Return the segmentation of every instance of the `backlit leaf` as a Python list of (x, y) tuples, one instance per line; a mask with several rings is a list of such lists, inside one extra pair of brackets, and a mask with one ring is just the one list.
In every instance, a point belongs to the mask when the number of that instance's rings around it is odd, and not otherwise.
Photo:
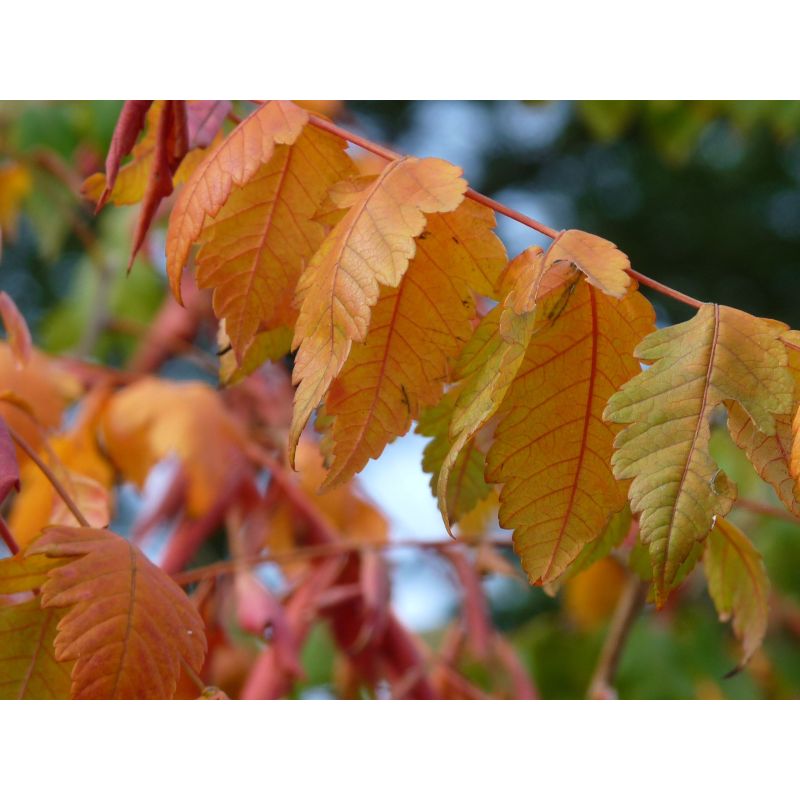
[(695, 544), (707, 536), (714, 516), (728, 513), (736, 492), (713, 461), (708, 450), (710, 417), (715, 408), (728, 399), (739, 403), (763, 434), (775, 433), (775, 415), (791, 412), (793, 387), (785, 349), (779, 338), (787, 327), (723, 306), (703, 305), (693, 320), (654, 332), (636, 348), (635, 355), (653, 365), (632, 379), (608, 402), (605, 419), (629, 426), (615, 439), (614, 474), (621, 479), (633, 479), (630, 491), (632, 510), (640, 514), (641, 538), (648, 545), (653, 568), (657, 603), (662, 604), (681, 565), (688, 559)]
[(796, 477), (800, 469), (793, 467), (793, 422), (800, 407), (800, 353), (797, 349), (800, 345), (800, 334), (795, 331), (788, 331), (781, 337), (786, 344), (787, 365), (792, 375), (794, 384), (793, 410), (788, 414), (775, 414), (775, 433), (767, 434), (760, 431), (746, 412), (738, 403), (728, 401), (728, 428), (735, 443), (744, 450), (748, 458), (762, 478), (773, 486), (778, 496), (790, 511), (800, 516), (800, 489)]
[(355, 343), (340, 374), (331, 385), (325, 409), (333, 419), (330, 431), (332, 458), (326, 487), (348, 480), (372, 458), (377, 458), (388, 443), (407, 432), (413, 419), (419, 419), (421, 410), (438, 402), (450, 373), (449, 365), (471, 334), (476, 312), (472, 288), (490, 294), (505, 263), (505, 249), (493, 232), (494, 214), (468, 199), (454, 213), (430, 215), (425, 233), (416, 240), (417, 251), (398, 287), (383, 287), (373, 312), (370, 328), (364, 343)]
[(578, 230), (568, 230), (562, 232), (553, 242), (547, 253), (546, 267), (563, 261), (570, 264), (585, 274), (588, 282), (605, 293), (617, 298), (623, 297), (631, 283), (631, 279), (626, 270), (630, 268), (628, 256), (618, 250), (614, 244), (600, 237)]
[(200, 235), (207, 217), (215, 217), (227, 200), (234, 186), (243, 186), (251, 179), (262, 165), (270, 161), (278, 144), (291, 144), (298, 138), (308, 118), (308, 113), (288, 101), (272, 101), (263, 105), (241, 123), (215, 148), (206, 157), (193, 173), (180, 194), (171, 213), (166, 246), (168, 274), (173, 293), (180, 300), (180, 278), (191, 247)]
[(650, 304), (635, 290), (618, 301), (580, 280), (562, 313), (548, 326), (532, 337), (498, 413), (500, 419), (487, 460), (486, 479), (503, 485), (500, 496), (500, 524), (514, 531), (514, 546), (531, 581), (548, 583), (558, 577), (578, 556), (584, 546), (603, 534), (612, 515), (625, 506), (625, 489), (612, 474), (610, 464), (617, 427), (603, 422), (602, 414), (609, 397), (628, 379), (640, 371), (638, 361), (631, 355), (636, 344), (653, 329), (654, 315)]
[(364, 341), (369, 330), (372, 307), (378, 302), (381, 286), (397, 287), (416, 252), (415, 238), (424, 231), (427, 213), (452, 211), (461, 203), (466, 186), (459, 169), (439, 159), (404, 158), (393, 162), (365, 190), (341, 192), (336, 198), (337, 204), (350, 209), (323, 242), (298, 282), (299, 315), (295, 331), (294, 346), (299, 347), (292, 379), (297, 387), (289, 445), (290, 458), (293, 464), (295, 445), (310, 416), (323, 399), (333, 379), (337, 376), (350, 352), (352, 341)]
[(742, 646), (741, 667), (747, 662), (760, 645), (766, 632), (768, 617), (769, 582), (761, 556), (745, 534), (725, 518), (718, 517), (709, 535), (703, 559), (709, 591), (722, 621), (732, 620), (734, 633)]
[(341, 139), (311, 127), (305, 127), (293, 143), (276, 145), (271, 158), (240, 188), (235, 188), (213, 218), (206, 221), (198, 241), (203, 245), (196, 256), (196, 279), (199, 287), (212, 289), (214, 310), (217, 317), (225, 320), (227, 333), (240, 362), (258, 332), (292, 324), (297, 314), (292, 304), (296, 284), (302, 270), (322, 242), (327, 230), (314, 217), (331, 186), (355, 171)]
[[(448, 510), (451, 481), (464, 450), (469, 447), (473, 436), (497, 413), (520, 367), (529, 343), (534, 334), (551, 324), (563, 310), (575, 285), (578, 275), (571, 267), (557, 266), (542, 273), (544, 256), (540, 248), (532, 247), (517, 256), (509, 265), (501, 281), (501, 290), (507, 292), (504, 304), (493, 309), (481, 322), (463, 352), (457, 370), (463, 384), (453, 410), (450, 428), (451, 448), (440, 465), (437, 486), (439, 507), (448, 530), (451, 522)], [(530, 285), (530, 273), (544, 276), (536, 284), (540, 297), (531, 296), (524, 304), (527, 311), (518, 315), (513, 310), (517, 287)]]
[[(475, 508), (480, 501), (489, 495), (491, 488), (484, 480), (485, 453), (480, 451), (474, 436), (458, 454), (451, 470), (452, 476), (447, 482), (447, 494), (445, 502), (447, 517), (452, 522), (458, 521)], [(432, 441), (427, 444), (423, 453), (423, 470), (431, 475), (430, 486), (435, 497), (441, 468), (452, 446), (452, 441), (449, 433), (454, 409), (461, 390), (461, 385), (457, 385), (444, 395), (438, 404), (424, 411), (416, 428), (416, 432), (423, 436), (432, 437)]]

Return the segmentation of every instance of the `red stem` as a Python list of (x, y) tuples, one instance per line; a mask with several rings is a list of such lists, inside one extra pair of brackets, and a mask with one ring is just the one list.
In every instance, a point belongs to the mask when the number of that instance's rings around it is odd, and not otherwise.
[[(320, 129), (324, 130), (387, 160), (396, 160), (403, 157), (398, 153), (342, 128), (323, 118), (310, 115), (309, 123)], [(470, 188), (466, 191), (465, 196), (503, 215), (554, 239), (558, 236), (558, 231), (487, 196)], [(632, 269), (627, 269), (628, 273), (640, 283), (664, 295), (695, 308), (699, 308), (703, 305), (701, 301), (671, 288)]]
[(0, 515), (0, 537), (13, 555), (19, 554), (20, 549), (17, 543), (7, 525), (4, 519)]

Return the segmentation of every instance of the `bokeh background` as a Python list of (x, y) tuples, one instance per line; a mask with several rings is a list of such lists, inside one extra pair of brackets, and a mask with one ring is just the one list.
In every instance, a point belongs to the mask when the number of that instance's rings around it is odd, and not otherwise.
[[(463, 167), (471, 186), (555, 228), (583, 228), (619, 244), (637, 269), (688, 294), (800, 325), (800, 102), (642, 101), (600, 102), (347, 102), (322, 104), (338, 122), (406, 154), (443, 157)], [(84, 178), (101, 168), (120, 102), (0, 103), (0, 225), (3, 235), (0, 287), (16, 299), (42, 349), (122, 365), (165, 297), (163, 214), (130, 276), (125, 273), (136, 209), (109, 208), (96, 218), (78, 190)], [(737, 660), (736, 645), (727, 626), (718, 621), (699, 570), (662, 613), (647, 608), (635, 624), (620, 665), (616, 688), (626, 698), (763, 698), (800, 696), (800, 526), (785, 520), (737, 510), (735, 518), (763, 553), (774, 590), (770, 628), (765, 645), (743, 673), (723, 679)], [(550, 597), (510, 572), (484, 579), (495, 624), (510, 637), (543, 697), (583, 697), (625, 575), (615, 562), (606, 559)], [(363, 491), (385, 510), (397, 538), (441, 538), (442, 525), (419, 461), (426, 440), (410, 433), (368, 466), (360, 478)], [(393, 602), (401, 618), (435, 645), (460, 608), (459, 584), (442, 560), (413, 548), (391, 554), (394, 572)], [(334, 650), (322, 624), (310, 639), (303, 656), (308, 675), (297, 696), (330, 697)], [(745, 496), (778, 507), (773, 491), (760, 480), (718, 427), (713, 438), (716, 457)], [(545, 244), (543, 236), (502, 217), (498, 228), (511, 256), (532, 244)], [(662, 325), (683, 321), (691, 310), (648, 292)], [(124, 532), (143, 499), (132, 489), (124, 494), (115, 528)], [(166, 364), (165, 375), (207, 380), (209, 376), (184, 359)], [(482, 665), (463, 666), (480, 686)], [(213, 354), (214, 341), (197, 343)]]

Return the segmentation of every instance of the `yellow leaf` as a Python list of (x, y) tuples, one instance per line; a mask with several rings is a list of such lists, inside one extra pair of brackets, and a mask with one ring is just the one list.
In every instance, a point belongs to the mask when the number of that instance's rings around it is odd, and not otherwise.
[[(87, 426), (80, 426), (66, 434), (51, 438), (42, 455), (47, 460), (50, 451), (57, 457), (50, 465), (85, 517), (95, 526), (103, 527), (109, 523), (111, 514), (111, 499), (110, 490), (113, 484), (113, 470), (99, 450), (92, 430)], [(21, 480), (22, 489), (13, 506), (9, 520), (9, 524), (19, 545), (24, 548), (49, 524), (77, 524), (75, 518), (57, 494), (47, 478), (36, 465), (29, 461), (22, 467)]]
[[(484, 479), (485, 454), (478, 446), (476, 438), (472, 438), (458, 453), (451, 470), (452, 476), (447, 482), (447, 494), (445, 502), (447, 517), (451, 522), (460, 521), (491, 493), (491, 488)], [(415, 432), (432, 438), (423, 451), (423, 470), (431, 474), (431, 488), (435, 497), (442, 465), (451, 449), (452, 442), (449, 433), (452, 418), (462, 387), (459, 383), (445, 394), (437, 406), (427, 409), (421, 416)]]
[(796, 478), (800, 471), (800, 452), (795, 452), (793, 426), (800, 403), (800, 334), (796, 331), (789, 331), (781, 337), (787, 346), (787, 365), (794, 382), (793, 412), (775, 415), (775, 431), (771, 434), (763, 433), (755, 425), (745, 410), (737, 402), (726, 402), (728, 409), (728, 427), (733, 441), (743, 450), (761, 477), (773, 486), (779, 498), (792, 513), (800, 516), (800, 487)]
[(733, 620), (733, 631), (742, 644), (742, 656), (739, 666), (744, 666), (762, 642), (767, 629), (769, 582), (761, 556), (745, 534), (725, 518), (718, 517), (709, 535), (703, 558), (704, 567), (708, 582), (708, 587), (721, 621)]
[(0, 699), (68, 699), (70, 692), (70, 665), (59, 663), (56, 659), (53, 644), (56, 634), (56, 627), (62, 615), (55, 609), (42, 609), (38, 597), (27, 601), (10, 605), (0, 605)]
[(613, 549), (623, 542), (631, 529), (632, 517), (629, 505), (626, 504), (623, 509), (612, 516), (602, 535), (585, 545), (578, 556), (572, 563), (563, 576), (566, 580), (573, 577), (601, 559), (609, 555)]
[(221, 384), (226, 386), (235, 384), (254, 372), (266, 361), (276, 361), (288, 354), (290, 350), (293, 332), (291, 328), (283, 325), (272, 330), (256, 334), (251, 343), (247, 346), (243, 355), (239, 361), (230, 345), (230, 341), (225, 330), (225, 319), (220, 322), (218, 337), (219, 349), (221, 353), (219, 365), (219, 377)]
[(606, 556), (567, 581), (565, 585), (564, 600), (566, 611), (579, 628), (586, 631), (591, 631), (605, 624), (612, 614), (617, 604), (626, 580), (626, 571), (615, 559)]
[(178, 198), (170, 216), (166, 247), (168, 276), (174, 295), (180, 300), (180, 279), (190, 250), (200, 234), (208, 217), (215, 217), (228, 199), (234, 186), (243, 186), (251, 179), (262, 165), (270, 161), (277, 145), (294, 143), (308, 120), (307, 112), (288, 101), (271, 101), (264, 104), (235, 128), (219, 145), (212, 149), (192, 174)]
[[(0, 602), (0, 699), (65, 699), (69, 697), (71, 664), (62, 664), (56, 660), (54, 646), (57, 624), (64, 615), (59, 609), (42, 609), (38, 596), (9, 604)], [(46, 579), (48, 570), (60, 563), (41, 556), (25, 557), (18, 555), (13, 558), (0, 560), (0, 595), (12, 595), (39, 589)]]
[(101, 420), (101, 429), (109, 456), (126, 478), (141, 487), (155, 464), (171, 456), (178, 457), (189, 480), (187, 506), (190, 516), (201, 516), (209, 510), (215, 501), (229, 486), (238, 469), (244, 462), (245, 436), (237, 420), (225, 408), (218, 394), (208, 385), (197, 382), (176, 382), (147, 377), (120, 391), (111, 398)]
[(619, 428), (602, 422), (602, 414), (609, 397), (628, 379), (639, 371), (639, 364), (631, 355), (636, 344), (654, 328), (653, 307), (635, 290), (618, 301), (596, 289), (580, 279), (562, 313), (551, 324), (532, 337), (498, 412), (499, 421), (487, 459), (486, 478), (503, 486), (500, 496), (500, 526), (514, 530), (514, 546), (532, 583), (547, 583), (557, 578), (576, 559), (585, 545), (603, 534), (612, 515), (625, 506), (625, 487), (616, 480), (610, 468), (614, 437)]
[(493, 233), (494, 213), (472, 201), (464, 201), (454, 213), (430, 215), (426, 231), (416, 240), (417, 251), (398, 287), (382, 287), (365, 342), (355, 344), (338, 377), (331, 383), (325, 411), (333, 418), (329, 433), (332, 445), (330, 471), (323, 488), (342, 483), (361, 470), (370, 458), (377, 458), (387, 444), (408, 431), (412, 420), (419, 418), (421, 410), (438, 403), (450, 372), (449, 364), (470, 336), (476, 313), (472, 289), (490, 294), (505, 261), (505, 248)]
[(16, 233), (20, 206), (31, 190), (32, 182), (30, 174), (24, 166), (12, 162), (0, 165), (0, 238), (3, 231), (13, 237)]
[(779, 339), (787, 326), (723, 306), (703, 305), (693, 320), (654, 332), (637, 347), (635, 355), (653, 365), (632, 379), (609, 402), (604, 418), (628, 426), (616, 439), (613, 466), (618, 479), (633, 479), (630, 491), (632, 510), (640, 515), (641, 538), (648, 547), (653, 568), (656, 601), (661, 606), (680, 567), (689, 557), (696, 542), (704, 541), (715, 515), (722, 516), (729, 511), (736, 493), (709, 455), (709, 422), (713, 410), (726, 400), (738, 401), (760, 431), (771, 436), (775, 431), (775, 415), (791, 412), (793, 387), (784, 346)]
[(584, 273), (588, 282), (610, 296), (622, 299), (631, 284), (631, 279), (627, 271), (631, 267), (628, 257), (616, 248), (614, 244), (600, 237), (578, 230), (568, 230), (563, 232), (556, 238), (547, 252), (546, 267), (562, 262), (569, 263)]
[(215, 315), (226, 322), (226, 330), (240, 363), (257, 332), (293, 324), (296, 314), (292, 306), (295, 287), (303, 268), (321, 244), (327, 229), (314, 218), (331, 186), (354, 172), (355, 168), (344, 150), (347, 142), (312, 127), (305, 127), (293, 144), (276, 146), (270, 160), (259, 168), (243, 187), (234, 189), (212, 220), (206, 221), (199, 239), (202, 246), (196, 257), (196, 278), (199, 287), (212, 289)]
[(294, 346), (299, 347), (292, 380), (298, 385), (289, 442), (290, 459), (293, 463), (297, 441), (311, 414), (322, 401), (332, 381), (338, 374), (349, 354), (353, 341), (363, 341), (368, 334), (372, 307), (378, 302), (380, 286), (397, 287), (416, 251), (415, 238), (423, 232), (426, 222), (425, 214), (452, 211), (461, 203), (466, 186), (459, 169), (439, 159), (404, 158), (389, 164), (381, 175), (366, 189), (342, 192), (336, 199), (339, 205), (350, 209), (324, 241), (300, 279), (297, 294), (300, 310), (295, 332)]
[(570, 267), (550, 268), (536, 290), (542, 294), (530, 303), (530, 310), (520, 315), (513, 312), (514, 287), (521, 282), (527, 283), (529, 271), (540, 272), (544, 255), (540, 248), (532, 247), (517, 256), (509, 265), (501, 283), (501, 290), (510, 291), (502, 307), (498, 306), (483, 319), (461, 357), (457, 372), (464, 381), (453, 410), (450, 430), (451, 446), (439, 469), (436, 491), (442, 516), (449, 532), (451, 519), (449, 515), (451, 476), (455, 474), (464, 449), (469, 446), (473, 436), (497, 413), (525, 355), (528, 344), (535, 333), (551, 324), (561, 313), (574, 287), (578, 275)]

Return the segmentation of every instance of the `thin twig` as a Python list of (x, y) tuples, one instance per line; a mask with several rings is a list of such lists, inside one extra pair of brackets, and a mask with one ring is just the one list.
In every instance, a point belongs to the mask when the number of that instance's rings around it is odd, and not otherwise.
[(28, 456), (44, 475), (62, 499), (79, 524), (84, 527), (92, 527), (78, 507), (69, 493), (51, 469), (39, 456), (26, 440), (10, 427), (9, 429), (10, 435), (15, 442)]
[(621, 655), (634, 622), (644, 604), (647, 593), (647, 585), (635, 573), (631, 572), (623, 589), (611, 621), (587, 694), (588, 699), (609, 699), (617, 697), (613, 684)]
[(0, 516), (0, 537), (8, 548), (12, 555), (16, 555), (20, 550), (19, 546), (16, 541), (2, 516)]
[[(401, 154), (345, 129), (321, 117), (310, 115), (309, 123), (360, 147), (365, 150), (390, 161), (402, 158)], [(559, 232), (543, 223), (470, 188), (466, 191), (465, 196), (497, 212), (553, 239), (558, 236)], [(672, 288), (633, 269), (627, 269), (628, 273), (640, 283), (664, 295), (695, 308), (701, 308), (703, 302)]]
[(734, 506), (742, 510), (762, 515), (771, 517), (792, 523), (796, 525), (800, 525), (800, 520), (792, 514), (784, 509), (780, 508), (761, 502), (745, 498), (739, 498), (734, 502)]
[(181, 654), (180, 659), (182, 668), (187, 675), (202, 693), (207, 687), (205, 683), (199, 675), (191, 666)]
[[(237, 559), (217, 562), (209, 565), (177, 573), (172, 576), (174, 581), (182, 585), (188, 584), (233, 573), (240, 569), (266, 563), (284, 564), (299, 561), (307, 561), (355, 553), (400, 548), (416, 548), (426, 550), (441, 550), (449, 548), (470, 547), (470, 543), (449, 538), (444, 540), (429, 540), (401, 539), (381, 541), (338, 541), (328, 544), (303, 547), (284, 552), (270, 553), (262, 553)], [(512, 547), (512, 540), (492, 537), (476, 544), (488, 543), (500, 547)]]

